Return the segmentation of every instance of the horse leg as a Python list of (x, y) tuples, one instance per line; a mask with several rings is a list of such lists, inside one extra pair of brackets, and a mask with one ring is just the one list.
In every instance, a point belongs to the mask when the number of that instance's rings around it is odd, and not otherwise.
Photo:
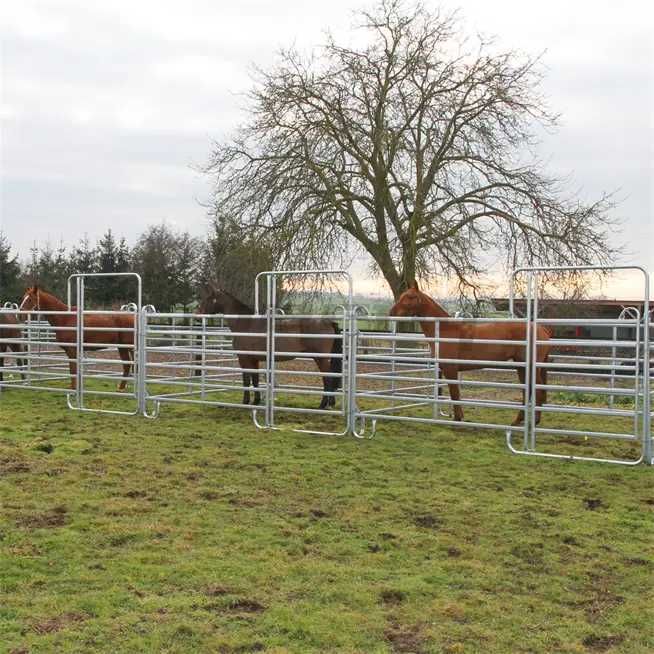
[[(27, 365), (27, 360), (25, 359), (17, 358), (16, 361), (20, 369), (20, 373), (21, 379), (25, 380), (26, 378), (25, 374), (23, 371)], [(19, 354), (22, 353), (26, 353), (26, 350), (23, 345), (19, 344), (14, 344), (12, 347), (15, 353)]]
[[(524, 367), (517, 367), (516, 369), (520, 384), (524, 385), (523, 386), (523, 405), (525, 405), (529, 396), (529, 385), (525, 385), (526, 372)], [(517, 426), (522, 424), (524, 420), (524, 409), (520, 409), (515, 419), (512, 424), (512, 426)]]
[[(527, 398), (531, 397), (531, 378), (525, 386), (526, 372), (524, 367), (520, 367), (515, 370), (517, 370), (519, 381), (523, 386), (523, 404), (526, 404)], [(547, 370), (544, 368), (537, 368), (536, 373), (536, 383), (540, 385), (547, 385)], [(538, 388), (535, 392), (535, 398), (536, 406), (539, 407), (546, 402), (547, 394), (546, 390)], [(522, 408), (518, 413), (516, 418), (511, 426), (516, 426), (521, 425), (524, 421), (524, 411)], [(535, 424), (539, 424), (541, 419), (541, 411), (535, 411)], [(546, 356), (544, 362), (548, 361)]]
[(124, 391), (126, 387), (127, 381), (127, 377), (129, 376), (132, 366), (133, 358), (132, 360), (131, 352), (129, 348), (123, 348), (119, 347), (118, 352), (123, 363), (123, 378), (118, 385), (117, 390), (120, 391)]
[(243, 372), (242, 374), (243, 388), (244, 386), (242, 402), (244, 404), (250, 404), (250, 391), (249, 389), (251, 384), (252, 378), (250, 373)]
[[(242, 372), (242, 379), (243, 391), (242, 404), (246, 405), (250, 403), (250, 393), (249, 389), (250, 385), (251, 375), (249, 372)], [(242, 355), (238, 355), (239, 364), (242, 369), (251, 367), (252, 362), (250, 358), (246, 356)]]
[(67, 346), (63, 348), (69, 360), (70, 382), (70, 387), (73, 391), (77, 389), (77, 381), (76, 376), (77, 370), (76, 347)]
[[(441, 370), (444, 377), (448, 380), (452, 380), (458, 382), (458, 368), (455, 366), (442, 366)], [(450, 398), (454, 403), (460, 401), (460, 388), (458, 383), (452, 383), (450, 382), (448, 386)], [(458, 404), (453, 404), (454, 419), (457, 421), (463, 421), (464, 417), (462, 406)]]
[(4, 363), (5, 358), (4, 355), (6, 351), (6, 344), (5, 346), (4, 344), (0, 346), (0, 382), (4, 381), (3, 375)]
[(253, 367), (257, 369), (257, 372), (251, 373), (250, 376), (251, 382), (254, 389), (254, 405), (261, 405), (261, 395), (259, 389), (259, 376), (258, 367), (259, 361), (254, 359), (253, 363)]
[[(5, 348), (6, 352), (10, 349), (17, 354), (21, 354), (25, 352), (24, 346), (18, 343), (14, 343)], [(26, 378), (23, 370), (27, 364), (26, 359), (16, 358), (16, 365), (20, 370), (20, 375), (23, 380)], [(2, 381), (2, 375), (0, 370), (0, 381)]]
[[(536, 394), (536, 406), (540, 407), (547, 402), (547, 391), (544, 389), (537, 389)], [(539, 385), (547, 385), (547, 368), (537, 368), (537, 381)], [(535, 416), (535, 424), (539, 424), (541, 419), (541, 411), (537, 410)], [(547, 363), (547, 356), (546, 354), (542, 363)]]
[[(322, 375), (321, 377), (323, 384), (323, 395), (318, 409), (326, 409), (331, 406), (335, 406), (335, 397), (326, 394), (331, 391), (333, 385), (332, 382), (332, 378), (327, 376)], [(331, 369), (331, 366), (328, 360), (317, 356), (314, 360), (318, 368), (321, 373), (330, 373)]]

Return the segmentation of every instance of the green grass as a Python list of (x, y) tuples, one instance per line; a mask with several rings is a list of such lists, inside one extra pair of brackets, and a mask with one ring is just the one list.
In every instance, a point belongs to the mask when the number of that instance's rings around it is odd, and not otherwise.
[[(13, 390), (0, 393), (0, 652), (445, 652), (449, 653), (654, 652), (654, 472), (648, 467), (627, 468), (513, 457), (505, 450), (502, 434), (385, 422), (375, 439), (318, 438), (287, 431), (257, 432), (246, 412), (165, 405), (158, 420), (69, 412), (62, 396)], [(284, 421), (302, 425), (301, 418), (285, 416)]]

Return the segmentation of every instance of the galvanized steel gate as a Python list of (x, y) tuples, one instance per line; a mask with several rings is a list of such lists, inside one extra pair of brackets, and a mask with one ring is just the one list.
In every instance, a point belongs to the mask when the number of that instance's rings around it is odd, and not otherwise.
[[(163, 313), (141, 306), (141, 281), (137, 274), (122, 274), (136, 283), (134, 302), (118, 311), (85, 311), (85, 280), (110, 275), (76, 274), (69, 279), (68, 313), (75, 316), (76, 387), (73, 391), (48, 384), (70, 377), (65, 372), (67, 360), (53, 349), (56, 331), (39, 319), (49, 312), (31, 312), (21, 338), (28, 347), (25, 380), (4, 381), (0, 385), (64, 392), (73, 410), (157, 416), (163, 403), (187, 403), (249, 410), (257, 428), (280, 429), (279, 417), (292, 414), (309, 424), (286, 426), (308, 434), (373, 436), (379, 424), (388, 420), (506, 431), (507, 446), (515, 453), (532, 456), (601, 461), (624, 464), (652, 463), (650, 338), (649, 277), (641, 267), (615, 267), (643, 275), (643, 312), (627, 307), (619, 319), (543, 318), (538, 303), (540, 275), (553, 270), (588, 271), (596, 268), (520, 268), (513, 275), (527, 275), (526, 316), (506, 319), (445, 318), (427, 319), (434, 323), (434, 338), (399, 328), (414, 319), (369, 315), (365, 308), (353, 306), (352, 280), (346, 271), (268, 271), (257, 275), (255, 317), (260, 315), (263, 369), (242, 369), (232, 340), (241, 334), (227, 327), (229, 320), (239, 316)], [(444, 381), (440, 366), (454, 362), (440, 355), (444, 343), (466, 344), (466, 340), (442, 337), (441, 329), (447, 322), (508, 322), (525, 324), (525, 340), (511, 342), (524, 351), (524, 361), (479, 361), (482, 372)], [(277, 305), (279, 279), (302, 275), (343, 279), (347, 287), (346, 302), (332, 315), (285, 315)], [(88, 355), (92, 331), (106, 334), (117, 329), (128, 332), (132, 342), (121, 345), (133, 353), (134, 371), (128, 378), (131, 387), (127, 393), (103, 390), (97, 382), (121, 379), (113, 367), (125, 361)], [(284, 350), (300, 321), (331, 320), (340, 327), (338, 353)], [(609, 339), (591, 341), (580, 338), (552, 338), (547, 343), (578, 350), (540, 363), (534, 355), (544, 342), (537, 337), (538, 327), (576, 326), (598, 324), (611, 330)], [(567, 415), (601, 417), (605, 426), (614, 420), (620, 428), (574, 428), (537, 425), (535, 395), (540, 390), (565, 399), (539, 407), (544, 417)], [(569, 450), (567, 439), (617, 441), (639, 447), (635, 457), (588, 456)], [(329, 356), (341, 360), (341, 373), (281, 369), (277, 360), (289, 358), (317, 359)], [(335, 397), (339, 408), (317, 408), (285, 402), (283, 398), (290, 396), (302, 398)], [(131, 327), (94, 326), (94, 316), (133, 315)], [(234, 400), (233, 392), (259, 392), (263, 402), (259, 407)], [(607, 406), (580, 406), (574, 395), (606, 396)], [(449, 415), (456, 405), (480, 418), (454, 423)], [(240, 379), (243, 373), (261, 373), (265, 381), (255, 390)], [(124, 411), (102, 405), (104, 397), (131, 403)], [(509, 423), (510, 412), (525, 411), (525, 421), (520, 427)], [(339, 376), (341, 389), (324, 391), (321, 382)], [(455, 400), (442, 394), (447, 385), (461, 389), (463, 397)], [(259, 287), (265, 280), (265, 310), (260, 314)], [(549, 381), (537, 383), (539, 369), (549, 373)], [(328, 420), (329, 429), (312, 424), (311, 419)], [(318, 342), (325, 333), (301, 334)], [(524, 375), (523, 382), (512, 377), (516, 370)], [(598, 351), (580, 354), (586, 346)], [(77, 307), (72, 309), (73, 284)], [(522, 393), (522, 401), (514, 400), (515, 393)]]

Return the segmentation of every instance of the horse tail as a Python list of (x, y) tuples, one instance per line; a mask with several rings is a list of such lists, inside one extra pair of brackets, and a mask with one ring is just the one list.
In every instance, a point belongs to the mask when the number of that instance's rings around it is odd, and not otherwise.
[(339, 376), (331, 377), (331, 388), (332, 392), (338, 391), (342, 384), (342, 378), (343, 362), (342, 358), (343, 348), (343, 340), (341, 335), (341, 331), (337, 323), (333, 323), (334, 333), (334, 338), (331, 351), (332, 355), (340, 355), (338, 356), (332, 356), (330, 364), (330, 372)]

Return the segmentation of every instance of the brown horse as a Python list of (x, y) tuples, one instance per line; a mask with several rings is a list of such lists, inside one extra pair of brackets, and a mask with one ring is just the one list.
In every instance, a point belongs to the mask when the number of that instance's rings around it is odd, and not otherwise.
[[(481, 323), (444, 321), (439, 323), (439, 338), (466, 339), (467, 342), (439, 342), (439, 358), (446, 359), (471, 360), (471, 364), (439, 362), (439, 366), (445, 378), (451, 381), (448, 385), (451, 401), (456, 402), (460, 401), (460, 388), (458, 383), (451, 383), (457, 380), (459, 371), (480, 369), (486, 366), (475, 361), (513, 361), (522, 363), (526, 362), (526, 345), (527, 325), (523, 322)], [(404, 292), (390, 310), (390, 316), (431, 317), (451, 317), (440, 304), (418, 289), (418, 284), (414, 281), (408, 290)], [(547, 362), (551, 345), (538, 345), (536, 358), (538, 362)], [(424, 336), (432, 339), (435, 334), (434, 321), (424, 321), (420, 323)], [(545, 368), (536, 368), (536, 383), (545, 385), (547, 377)], [(536, 336), (538, 340), (549, 340), (550, 334), (546, 328), (538, 326)], [(536, 405), (540, 407), (546, 400), (546, 390), (536, 389)], [(454, 420), (463, 421), (463, 411), (461, 405), (454, 403)], [(525, 383), (526, 372), (524, 367), (515, 367), (521, 384)], [(487, 340), (509, 340), (518, 342), (510, 344), (483, 343)], [(524, 411), (520, 410), (513, 424), (518, 425), (524, 421)], [(435, 357), (435, 342), (429, 342), (431, 353)], [(536, 411), (536, 424), (540, 421), (541, 411)], [(468, 342), (470, 338), (478, 342)]]
[[(118, 386), (118, 390), (124, 390), (133, 362), (133, 351), (134, 337), (135, 315), (131, 314), (83, 314), (83, 333), (84, 351), (105, 349), (115, 344), (123, 364), (123, 378)], [(68, 356), (72, 390), (76, 388), (76, 380), (77, 364), (76, 360), (77, 344), (76, 328), (77, 316), (70, 311), (76, 311), (76, 306), (69, 310), (67, 305), (57, 297), (36, 286), (27, 288), (19, 309), (25, 311), (69, 312), (60, 314), (45, 314), (47, 321), (56, 329), (55, 336), (58, 343)], [(133, 331), (120, 331), (127, 328)]]
[[(0, 382), (4, 381), (3, 374), (4, 362), (5, 358), (4, 354), (10, 349), (17, 354), (25, 353), (26, 350), (22, 343), (18, 342), (22, 336), (17, 317), (14, 313), (6, 311), (0, 311)], [(16, 358), (16, 366), (22, 367), (26, 366), (26, 359)], [(21, 378), (26, 378), (21, 371)]]
[[(341, 387), (342, 357), (342, 341), (338, 325), (327, 319), (291, 318), (276, 320), (276, 332), (308, 335), (302, 336), (275, 337), (275, 351), (304, 353), (313, 358), (318, 368), (326, 376), (322, 377), (324, 394), (318, 408), (323, 409), (335, 405), (335, 396), (326, 394), (335, 392)], [(199, 307), (199, 312), (205, 314), (229, 314), (239, 316), (225, 320), (231, 331), (236, 333), (232, 340), (233, 349), (239, 352), (238, 357), (240, 367), (244, 369), (257, 370), (260, 361), (265, 361), (267, 342), (266, 335), (267, 321), (265, 316), (253, 316), (254, 310), (222, 289), (211, 285), (206, 288)], [(259, 372), (243, 372), (243, 404), (250, 404), (250, 382), (254, 388), (254, 404), (260, 404), (261, 398), (258, 388)], [(302, 354), (296, 355), (275, 355), (275, 361), (291, 360)], [(325, 334), (324, 338), (308, 337)], [(311, 356), (329, 354), (334, 356)]]

